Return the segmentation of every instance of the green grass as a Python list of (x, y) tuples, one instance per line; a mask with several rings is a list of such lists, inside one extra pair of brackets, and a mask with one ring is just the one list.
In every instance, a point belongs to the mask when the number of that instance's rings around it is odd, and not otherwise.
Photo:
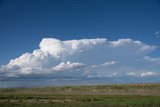
[(78, 94), (35, 94), (2, 94), (4, 95), (0, 95), (0, 99), (1, 103), (0, 102), (0, 107), (21, 107), (19, 106), (30, 107), (28, 106), (34, 107), (32, 106), (40, 107), (45, 105), (47, 107), (53, 106), (64, 107), (75, 107), (75, 106), (79, 107), (83, 107), (83, 106), (87, 107), (91, 106), (92, 107), (101, 107), (105, 106), (112, 107), (150, 107), (159, 107), (160, 105), (160, 96), (147, 96), (129, 95), (96, 95)]
[(160, 107), (160, 84), (128, 84), (124, 85), (120, 84), (122, 85), (106, 85), (86, 86), (70, 86), (52, 87), (32, 88), (22, 88), (8, 89), (4, 89), (0, 91), (0, 107), (54, 107), (105, 107)]

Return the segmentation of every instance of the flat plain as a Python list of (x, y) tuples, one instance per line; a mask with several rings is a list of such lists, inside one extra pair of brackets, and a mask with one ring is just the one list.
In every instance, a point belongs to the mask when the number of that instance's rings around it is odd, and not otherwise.
[(123, 84), (103, 85), (79, 86), (61, 86), (53, 87), (23, 88), (17, 88), (1, 89), (0, 94), (0, 107), (52, 107), (73, 107), (77, 106), (78, 107), (160, 107), (160, 84), (158, 83), (156, 84)]

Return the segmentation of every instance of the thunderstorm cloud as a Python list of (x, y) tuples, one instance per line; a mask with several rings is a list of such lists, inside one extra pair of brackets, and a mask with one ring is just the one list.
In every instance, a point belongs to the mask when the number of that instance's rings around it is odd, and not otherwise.
[(140, 41), (136, 41), (131, 39), (120, 39), (116, 41), (110, 41), (104, 38), (89, 39), (71, 40), (67, 40), (63, 41), (58, 39), (52, 38), (43, 38), (39, 45), (39, 48), (34, 50), (32, 53), (27, 53), (29, 52), (23, 54), (17, 58), (9, 60), (9, 63), (0, 67), (0, 71), (1, 77), (18, 77), (30, 75), (46, 75), (53, 76), (58, 75), (62, 76), (83, 77), (97, 77), (126, 76), (147, 77), (154, 76), (158, 76), (160, 67), (160, 58), (153, 58), (148, 55), (159, 47), (146, 44)]

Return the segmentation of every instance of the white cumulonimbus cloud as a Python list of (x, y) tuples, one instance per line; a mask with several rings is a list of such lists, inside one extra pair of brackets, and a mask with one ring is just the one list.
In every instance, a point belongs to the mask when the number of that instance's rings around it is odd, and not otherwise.
[[(147, 60), (153, 61), (159, 65), (160, 60), (158, 59), (160, 58), (152, 58), (147, 55), (156, 49), (157, 49), (157, 46), (153, 46), (145, 44), (140, 41), (135, 41), (131, 39), (120, 39), (116, 41), (108, 41), (108, 40), (104, 38), (88, 39), (72, 40), (68, 40), (62, 41), (58, 39), (52, 38), (43, 38), (39, 45), (39, 49), (35, 49), (32, 53), (25, 53), (20, 56), (20, 57), (10, 60), (10, 62), (6, 65), (1, 66), (0, 71), (3, 77), (4, 76), (13, 76), (30, 75), (35, 74), (33, 75), (44, 74), (49, 74), (56, 75), (56, 72), (63, 73), (71, 71), (81, 71), (81, 74), (78, 73), (81, 76), (89, 75), (100, 76), (105, 76), (113, 74), (120, 74), (122, 75), (126, 73), (134, 70), (134, 72), (139, 72), (140, 70), (145, 71), (145, 68), (146, 64), (150, 64), (151, 63), (146, 63), (146, 59)], [(156, 66), (153, 70), (158, 73), (158, 66), (156, 69)], [(77, 73), (75, 72), (70, 72), (72, 76), (77, 74)]]

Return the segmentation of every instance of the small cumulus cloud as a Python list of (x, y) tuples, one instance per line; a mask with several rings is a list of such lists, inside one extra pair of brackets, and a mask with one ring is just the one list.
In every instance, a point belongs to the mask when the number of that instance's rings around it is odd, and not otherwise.
[(133, 77), (141, 78), (146, 77), (156, 77), (160, 74), (159, 73), (151, 71), (142, 71), (144, 70), (137, 72), (138, 71), (132, 72), (127, 72), (126, 75)]
[(154, 77), (158, 75), (158, 73), (154, 72), (145, 72), (141, 74), (141, 77)]
[(134, 72), (127, 72), (126, 75), (131, 76), (132, 76), (136, 77), (136, 73)]
[(54, 67), (53, 68), (54, 71), (62, 71), (73, 70), (77, 70), (81, 69), (85, 67), (85, 64), (80, 63), (76, 62), (72, 63), (69, 61), (68, 62), (64, 63), (66, 62), (62, 62), (58, 65)]

